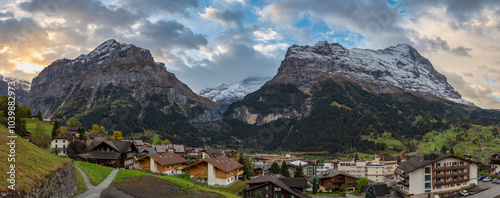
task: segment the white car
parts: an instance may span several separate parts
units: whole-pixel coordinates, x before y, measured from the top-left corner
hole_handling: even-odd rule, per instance
[[[459,192],[461,193],[460,194],[463,196],[469,196],[469,194],[467,190],[463,190]]]
[[[483,182],[488,182],[492,180],[492,178],[491,177],[487,177],[483,179]]]

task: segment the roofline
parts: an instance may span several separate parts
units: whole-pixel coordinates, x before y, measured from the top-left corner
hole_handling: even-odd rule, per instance
[[[226,172],[234,171],[235,170],[240,168],[242,167],[232,169],[230,170],[225,170],[221,168],[220,167],[213,164],[207,161],[205,160],[207,159],[202,159],[204,160],[201,160],[197,162],[187,166],[185,167],[188,168],[192,166],[202,162],[204,161],[210,164],[211,164],[216,167]]]
[[[448,154],[448,156],[436,161],[433,161],[429,163],[427,163],[414,169],[410,171],[405,170],[399,167],[401,167],[399,164],[398,167],[396,167],[406,172],[410,172],[426,166],[430,164],[432,164],[439,161],[450,158],[451,157],[460,159],[466,161],[472,162],[478,164],[480,164],[480,162],[475,161],[466,159],[462,157],[455,156],[450,154]],[[405,162],[409,162],[407,161],[409,160],[405,161]],[[423,153],[422,155],[424,155]]]
[[[167,165],[176,164],[180,164],[188,162],[184,160],[184,162],[180,163],[168,163],[164,165],[153,158],[154,157],[149,156],[151,154],[147,154],[149,155],[146,155],[134,161],[136,161],[136,162],[143,159],[143,158],[148,157],[148,156],[155,161],[164,166]]]

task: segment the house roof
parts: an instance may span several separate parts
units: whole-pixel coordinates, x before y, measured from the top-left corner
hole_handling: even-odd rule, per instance
[[[158,153],[162,153],[166,152],[165,147],[164,149],[164,145],[152,145],[152,146],[156,151]]]
[[[374,190],[377,197],[386,197],[386,195],[391,195],[391,193],[386,184],[373,184]],[[363,187],[365,191],[366,191],[369,186],[370,185],[364,185]]]
[[[68,127],[67,130],[70,131],[79,131],[79,128],[81,127]]]
[[[233,160],[226,157],[220,156],[216,158],[207,158],[199,161],[188,166],[192,166],[205,161],[205,162],[209,163],[218,168],[226,172],[229,172],[237,169],[243,167],[243,165]]]
[[[97,136],[99,137],[94,137],[94,141],[107,141],[107,138],[105,137],[101,137]]]
[[[123,141],[134,142],[136,146],[143,146],[144,144],[145,143],[141,140],[121,140]]]
[[[135,160],[138,161],[148,157],[154,160],[163,166],[174,164],[178,164],[187,163],[187,161],[175,154],[169,153],[159,154],[155,153],[157,154],[149,154],[140,158],[141,159]]]
[[[270,169],[271,165],[262,165],[264,166],[258,165],[254,165],[253,168],[256,169],[260,168],[266,171]]]
[[[282,181],[288,186],[292,188],[305,188],[307,184],[307,179],[303,178],[281,178],[280,180]]]
[[[289,179],[281,175],[277,174],[278,175],[271,175],[261,176],[253,179],[248,182],[247,184],[253,184],[258,185],[253,187],[247,190],[251,190],[260,187],[265,184],[269,183],[273,183],[275,185],[280,187],[281,189],[286,191],[298,197],[303,198],[310,198],[310,196],[302,193],[294,189],[292,189],[293,187],[286,185],[288,184],[283,181]],[[304,180],[303,184],[304,185],[299,187],[301,188],[305,188],[306,186],[306,179],[302,179],[300,180]],[[299,182],[296,183],[291,181],[286,181],[289,183],[295,185],[297,185]]]
[[[60,134],[56,135],[53,139],[52,137],[52,140],[57,139],[61,139],[70,141],[68,142],[71,143],[75,141],[76,141],[76,139],[73,135],[69,134]]]
[[[147,154],[153,154],[157,153],[155,149],[152,147],[140,147],[139,149],[138,147],[138,152],[141,153],[145,151],[149,153]]]
[[[106,144],[107,145],[116,151],[121,153],[125,153],[127,152],[129,147],[131,147],[134,149],[136,149],[135,145],[131,142],[119,141],[94,141],[87,147],[86,151],[88,152],[91,151],[98,146],[102,144]]]
[[[324,171],[321,173],[317,175],[318,179],[329,178],[334,177],[338,175],[342,175],[354,178],[358,179],[357,178],[359,177],[354,176],[344,172],[338,171],[331,169],[327,169],[329,170]]]
[[[456,157],[449,154],[445,154],[433,152],[434,153],[420,154],[416,155],[408,160],[399,164],[398,168],[406,172],[410,172],[425,166],[441,160],[444,159],[451,157],[455,158],[476,163],[476,162],[462,158]]]
[[[120,155],[121,154],[117,152],[103,151],[95,151],[90,153],[86,156],[87,160],[88,158],[101,159],[118,159]]]
[[[170,149],[173,148],[174,150],[174,152],[179,153],[183,153],[185,152],[184,145],[168,144],[166,145],[165,146],[166,149]]]

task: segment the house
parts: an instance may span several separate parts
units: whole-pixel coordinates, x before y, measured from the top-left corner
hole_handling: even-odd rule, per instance
[[[489,157],[490,162],[489,165],[489,170],[490,174],[493,174],[500,173],[500,153],[496,153]]]
[[[104,136],[101,134],[90,134],[90,139],[94,141],[106,141],[106,137],[102,137]]]
[[[58,155],[63,156],[67,156],[67,149],[70,143],[71,143],[74,141],[76,141],[76,139],[74,136],[67,134],[59,134],[53,138],[50,143],[50,148],[53,149],[57,149],[59,150]]]
[[[209,157],[214,158],[220,156],[224,156],[224,154],[222,150],[218,149],[210,148],[206,148],[206,151],[209,156]]]
[[[209,158],[209,156],[204,148],[197,148],[189,147],[187,148],[186,149],[186,155],[189,157],[193,157],[198,159],[202,159]]]
[[[383,162],[385,167],[384,166],[385,179],[390,179],[394,178],[394,172],[396,169],[398,165],[398,163],[405,161],[408,159],[408,156],[401,152],[398,155],[394,156],[390,155],[386,153],[381,154],[380,156],[376,157],[373,158],[373,162]]]
[[[93,141],[87,148],[85,154],[80,154],[79,157],[87,161],[94,160],[98,164],[115,168],[124,168],[129,169],[133,168],[137,149],[132,142],[120,141]]]
[[[137,148],[141,147],[145,147],[145,145],[143,141],[141,140],[121,140],[124,141],[133,142],[134,144]]]
[[[297,198],[308,198],[312,197],[306,194],[305,195],[305,190],[307,182],[306,178],[287,178],[283,176],[278,174],[279,175],[270,175],[262,176],[255,178],[251,180],[247,183],[249,186],[247,190],[250,198],[255,197],[254,195],[258,194],[260,192],[265,197],[272,198],[276,197]]]
[[[243,165],[226,157],[220,156],[216,158],[209,158],[203,159],[197,162],[192,164],[187,167],[190,173],[190,177],[192,181],[196,181],[201,183],[205,183],[209,185],[213,185],[226,186],[234,182],[238,181],[238,176],[243,175]]]
[[[155,154],[157,153],[155,149],[152,147],[140,147],[138,148],[138,152],[137,156],[141,157],[149,154]]]
[[[329,169],[317,175],[319,186],[321,191],[324,192],[326,191],[325,186],[329,183],[331,183],[335,188],[339,188],[345,183],[348,187],[353,188],[356,186],[356,182],[359,178],[355,176],[339,171],[333,170],[334,169]]]
[[[255,165],[253,166],[254,170],[254,175],[257,176],[264,176],[269,174],[269,171],[271,166],[269,165]]]
[[[52,124],[52,122],[50,118],[45,118],[47,119],[43,119],[43,122],[50,124]]]
[[[176,174],[182,174],[182,170],[187,166],[187,161],[175,154],[170,153],[166,153],[160,154],[157,153],[153,154],[149,154],[142,157],[135,161],[140,164],[140,169],[153,172],[159,172],[164,173],[169,175]]]
[[[379,183],[381,183],[385,182],[385,164],[384,162],[376,161],[365,161],[361,160],[343,159],[345,160],[340,160],[338,168],[338,170],[352,175],[358,178],[365,177],[366,177],[371,181]]]
[[[373,184],[374,190],[376,197],[377,198],[387,198],[391,197],[391,193],[389,189],[386,184]],[[370,185],[364,185],[363,187],[365,191],[365,193],[369,186]]]
[[[185,152],[184,145],[168,144],[164,145],[152,145],[153,149],[154,147],[157,153],[164,153],[168,152],[169,153],[173,153],[183,157],[185,156]]]
[[[478,163],[473,161],[447,154],[437,153],[429,153],[417,155],[406,161],[400,163],[398,167],[401,171],[400,178],[402,178],[398,185],[392,187],[393,189],[399,192],[406,197],[434,197],[434,195],[446,192],[457,191],[462,189],[471,187],[477,184],[478,172]]]

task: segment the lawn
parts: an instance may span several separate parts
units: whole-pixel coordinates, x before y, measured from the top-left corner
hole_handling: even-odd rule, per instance
[[[75,165],[81,169],[86,173],[89,178],[90,183],[95,186],[99,185],[111,172],[113,168],[103,166],[95,164],[84,162],[79,161],[75,161]]]
[[[53,136],[51,135],[52,133],[53,125],[34,119],[24,118],[22,119],[26,120],[26,130],[30,132],[32,132],[36,127],[36,123],[40,122],[45,128],[45,133],[48,135]]]
[[[82,174],[75,168],[76,175],[77,181],[77,193],[76,191],[75,196],[83,193],[87,191],[88,189],[83,178]]]
[[[233,195],[242,190],[246,182],[242,181],[238,182],[232,186],[226,187],[210,187],[203,185],[196,185],[196,183],[190,180],[175,176],[165,175],[160,175],[152,174],[134,170],[120,170],[115,178],[113,182],[128,182],[122,178],[148,175],[163,179],[173,184],[183,187],[183,189],[188,191],[195,190],[207,192],[214,192],[220,194],[225,197],[231,198],[238,196]]]
[[[340,194],[336,193],[319,193],[319,192],[316,194],[311,193],[313,192],[306,192],[306,194],[311,195],[323,196],[338,197],[344,197]]]

